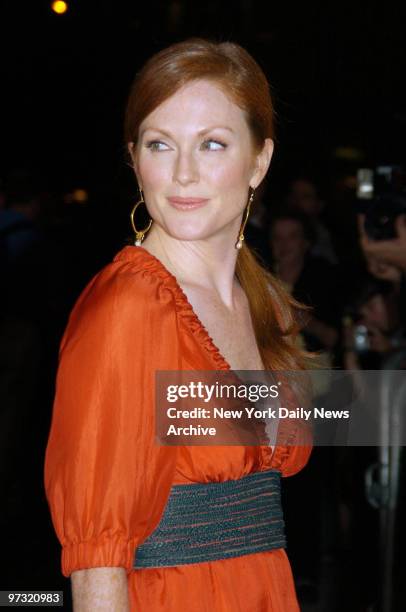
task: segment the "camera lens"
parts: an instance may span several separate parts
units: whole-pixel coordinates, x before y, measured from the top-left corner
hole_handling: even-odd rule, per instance
[[[365,325],[357,325],[354,329],[354,347],[357,352],[364,352],[369,350],[369,341],[368,330]]]

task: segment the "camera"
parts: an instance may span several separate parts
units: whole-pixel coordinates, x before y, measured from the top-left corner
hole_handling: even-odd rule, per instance
[[[354,327],[354,334],[353,338],[354,342],[354,350],[359,353],[364,353],[370,349],[369,336],[367,326],[359,324]]]
[[[390,240],[396,238],[397,234],[395,224],[397,217],[406,213],[406,172],[401,166],[393,165],[386,165],[373,168],[360,168],[357,172],[357,212],[365,214],[365,232],[371,240]]]

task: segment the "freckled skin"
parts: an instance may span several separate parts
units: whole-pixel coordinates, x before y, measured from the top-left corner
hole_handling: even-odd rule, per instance
[[[118,567],[102,567],[96,568],[80,570],[73,572],[71,578],[73,601],[73,608],[75,612],[129,612],[130,608],[129,602],[126,569]]]

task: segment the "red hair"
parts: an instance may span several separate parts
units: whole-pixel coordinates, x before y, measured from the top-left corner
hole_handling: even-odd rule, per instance
[[[149,59],[137,75],[131,89],[125,114],[125,143],[137,142],[139,128],[143,120],[160,105],[188,83],[195,80],[210,80],[222,88],[228,97],[244,111],[256,151],[262,150],[266,138],[274,139],[274,111],[268,83],[264,73],[249,53],[237,44],[228,42],[216,43],[203,39],[190,39],[164,49]],[[294,313],[300,306],[274,277],[261,266],[245,243],[239,252],[236,267],[236,275],[248,298],[256,338],[265,369],[293,370],[304,368],[306,354],[300,349],[295,341],[299,328]]]

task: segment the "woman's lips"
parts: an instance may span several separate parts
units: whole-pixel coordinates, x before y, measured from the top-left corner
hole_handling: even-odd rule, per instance
[[[167,199],[172,206],[180,210],[193,210],[201,207],[205,205],[209,200],[205,198],[183,197],[168,197]]]

